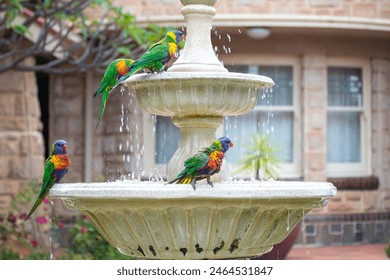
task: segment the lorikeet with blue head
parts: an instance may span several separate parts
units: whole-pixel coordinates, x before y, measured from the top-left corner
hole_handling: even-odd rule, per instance
[[[195,155],[187,159],[184,163],[184,169],[180,172],[176,178],[168,183],[189,184],[196,190],[196,182],[203,179],[207,179],[207,183],[212,186],[214,186],[209,177],[219,172],[225,155],[229,148],[233,146],[233,144],[229,138],[224,136],[218,139],[214,140],[210,146],[205,148],[199,152]]]
[[[160,72],[164,70],[165,64],[169,62],[172,57],[174,57],[178,50],[178,44],[186,39],[184,35],[181,31],[175,30],[167,32],[164,38],[153,45],[137,60],[131,64],[130,71],[125,75],[119,79],[118,84],[114,86],[112,90],[121,84],[129,77],[141,71],[142,70],[147,69],[152,72]]]
[[[54,184],[59,182],[67,172],[69,167],[71,163],[70,159],[67,153],[67,143],[63,140],[57,140],[52,144],[51,151],[51,155],[47,159],[45,163],[41,189],[37,199],[36,200],[34,205],[25,220],[29,218],[46,197],[48,195],[49,191]]]
[[[128,73],[131,65],[135,61],[131,59],[120,58],[111,62],[108,66],[106,70],[102,79],[99,87],[93,96],[93,97],[97,97],[98,95],[102,95],[102,100],[100,108],[99,118],[96,127],[96,129],[99,124],[106,106],[106,104],[110,92],[117,83],[118,83],[119,79]]]

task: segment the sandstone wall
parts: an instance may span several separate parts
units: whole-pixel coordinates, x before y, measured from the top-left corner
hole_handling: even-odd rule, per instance
[[[44,146],[42,134],[42,125],[40,119],[40,109],[35,74],[30,72],[9,71],[0,75],[0,213],[4,211],[13,197],[25,187],[27,183],[33,179],[41,179],[43,173],[44,155]],[[26,60],[25,63],[31,64],[36,62],[32,60]]]

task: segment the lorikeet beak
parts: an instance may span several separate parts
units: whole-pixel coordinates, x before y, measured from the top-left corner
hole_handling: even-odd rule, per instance
[[[181,37],[181,40],[184,41],[185,41],[185,38],[184,33]]]
[[[231,141],[229,144],[230,147],[233,147],[233,143]]]
[[[63,146],[63,150],[66,151],[67,149],[67,147],[65,143]]]

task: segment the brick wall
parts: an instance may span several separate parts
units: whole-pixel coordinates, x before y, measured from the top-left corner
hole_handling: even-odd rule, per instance
[[[218,0],[215,6],[217,10],[218,14],[241,13],[256,14],[278,14],[322,16],[364,17],[365,18],[377,18],[388,19],[390,16],[390,3],[386,1],[345,0],[251,0]],[[142,1],[126,0],[116,0],[117,4],[123,6],[124,10],[132,13],[140,17],[174,15],[183,7],[179,0],[146,0]]]
[[[65,182],[73,182],[82,181],[83,177],[84,134],[84,117],[85,75],[74,75],[52,75],[50,79],[50,99],[49,114],[50,118],[49,123],[49,142],[50,144],[59,139],[67,140],[68,146],[68,153],[71,159],[71,165],[67,174],[62,181]]]
[[[0,212],[4,212],[12,197],[20,191],[31,180],[35,178],[41,180],[43,172],[44,154],[44,147],[42,133],[41,135],[42,125],[40,119],[40,111],[35,74],[30,72],[8,71],[0,75],[0,182]],[[26,60],[25,63],[30,64],[35,63],[33,60]]]
[[[322,55],[305,55],[303,58],[303,104],[304,140],[304,177],[306,181],[326,181],[326,126],[327,111],[324,105],[327,101],[325,92],[327,87],[325,78],[327,69],[326,60],[326,56]]]

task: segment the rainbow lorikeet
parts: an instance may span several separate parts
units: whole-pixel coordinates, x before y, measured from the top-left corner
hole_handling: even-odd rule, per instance
[[[175,30],[167,32],[164,38],[153,45],[137,60],[131,64],[130,70],[127,74],[120,78],[118,84],[114,86],[112,90],[125,81],[129,77],[135,74],[144,69],[147,69],[152,72],[160,72],[164,70],[164,66],[177,52],[178,48],[178,44],[185,40],[184,35],[181,31]]]
[[[36,209],[40,205],[47,195],[52,186],[56,183],[60,181],[67,172],[69,166],[71,162],[67,154],[67,143],[63,140],[57,140],[52,145],[51,150],[52,150],[51,154],[47,159],[45,163],[41,189],[38,197],[34,205],[25,220],[27,220]]]
[[[207,179],[207,183],[213,186],[213,184],[210,180],[210,176],[211,176],[219,172],[222,165],[222,162],[225,154],[228,149],[234,145],[228,137],[221,137],[221,138],[214,140],[210,146],[202,150],[195,155],[185,160],[184,165],[184,169],[180,172],[176,178],[168,183],[189,184],[196,190],[196,186],[195,184],[197,180]]]
[[[111,62],[108,66],[106,70],[102,79],[99,87],[93,96],[94,97],[99,96],[97,95],[102,95],[102,99],[99,116],[98,122],[96,128],[99,124],[106,106],[106,103],[108,99],[109,94],[113,87],[118,83],[119,79],[128,73],[131,65],[135,61],[131,59],[120,58]]]

